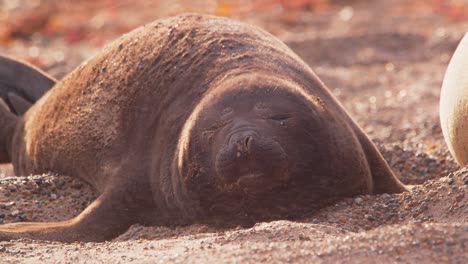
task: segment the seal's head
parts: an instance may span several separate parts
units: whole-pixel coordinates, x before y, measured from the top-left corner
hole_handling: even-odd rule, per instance
[[[223,209],[228,215],[237,212],[243,214],[265,214],[264,209],[270,212],[283,210],[291,213],[296,200],[311,206],[318,206],[317,201],[324,201],[341,179],[334,174],[340,175],[339,170],[333,170],[332,166],[342,157],[329,146],[336,144],[337,135],[342,129],[333,129],[338,124],[344,123],[330,116],[319,99],[308,94],[291,82],[264,76],[255,75],[233,78],[206,96],[197,107],[184,128],[179,147],[179,164],[182,178],[187,190],[192,191],[205,209],[215,211],[212,215],[223,215]],[[340,140],[347,140],[349,132]]]

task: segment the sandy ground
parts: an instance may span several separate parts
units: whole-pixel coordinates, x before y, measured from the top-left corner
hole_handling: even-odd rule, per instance
[[[288,15],[259,13],[254,16],[241,16],[242,20],[259,25],[280,37],[312,67],[379,147],[386,159],[403,182],[413,186],[411,192],[402,194],[353,197],[293,221],[283,220],[257,224],[251,228],[219,229],[202,225],[182,227],[151,227],[133,226],[124,234],[112,241],[101,243],[76,243],[68,244],[23,240],[0,243],[0,262],[5,263],[134,263],[266,262],[335,263],[339,262],[380,263],[468,263],[468,205],[467,200],[468,168],[460,169],[451,157],[443,140],[438,118],[438,101],[441,84],[447,63],[468,24],[443,14],[437,14],[427,6],[413,6],[414,1],[356,1],[349,5],[338,5],[324,12],[313,13],[300,11]],[[96,197],[93,190],[84,183],[66,176],[42,175],[15,177],[8,166],[0,166],[0,174],[6,174],[0,180],[0,222],[64,220],[76,215]],[[60,40],[54,40],[41,50],[45,54],[55,54],[59,61],[45,62],[40,66],[59,78],[72,69],[88,55],[97,52],[98,48],[85,44],[64,45]],[[24,58],[29,45],[41,43],[24,41],[8,46],[0,46],[0,51]],[[56,55],[58,49],[65,58]],[[155,18],[166,14],[158,13]]]

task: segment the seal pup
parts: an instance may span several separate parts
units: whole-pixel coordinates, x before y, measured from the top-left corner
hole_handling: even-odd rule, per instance
[[[101,195],[77,217],[67,221],[48,223],[14,223],[0,226],[0,240],[23,238],[65,241],[101,241],[113,238],[135,223],[146,225],[179,225],[199,222],[219,225],[253,223],[257,221],[300,216],[344,197],[366,194],[403,192],[405,188],[395,176],[375,146],[307,65],[282,42],[259,28],[224,18],[203,15],[187,14],[151,23],[121,37],[60,81],[33,105],[21,118],[2,108],[0,118],[15,129],[2,129],[3,142],[18,174],[34,174],[47,172],[78,177],[93,185]]]
[[[466,33],[457,48],[449,64],[444,77],[440,98],[440,120],[444,138],[452,155],[461,167],[468,165],[468,33]]]

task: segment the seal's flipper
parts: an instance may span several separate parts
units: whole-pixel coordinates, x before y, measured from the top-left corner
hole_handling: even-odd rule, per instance
[[[11,147],[15,128],[19,119],[11,112],[5,102],[0,98],[0,163],[6,163],[11,162]]]
[[[31,102],[28,100],[14,93],[8,93],[8,97],[10,104],[17,115],[24,115],[25,112],[32,106],[33,102]]]
[[[377,148],[368,137],[364,132],[358,130],[357,135],[360,141],[362,147],[365,153],[368,164],[371,171],[373,186],[372,194],[387,193],[400,193],[408,190],[399,180],[395,175]]]
[[[0,241],[4,241],[25,238],[37,240],[45,240],[67,242],[82,241],[97,242],[111,239],[122,233],[138,220],[136,206],[125,202],[120,192],[107,192],[102,194],[80,214],[76,217],[66,221],[58,222],[32,223],[34,222],[15,223],[0,225]]]
[[[4,111],[8,113],[12,113],[9,110],[8,106],[3,99],[0,98],[0,114],[2,110],[3,111]]]
[[[20,109],[16,109],[14,104],[10,100],[8,94],[14,94],[18,97],[23,97],[24,100],[33,103],[35,102],[56,83],[56,80],[39,69],[31,65],[0,55],[0,96],[7,104],[13,112],[19,115]]]

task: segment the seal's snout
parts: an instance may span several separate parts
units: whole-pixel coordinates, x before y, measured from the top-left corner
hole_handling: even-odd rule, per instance
[[[242,156],[250,155],[252,152],[254,147],[258,140],[258,133],[252,130],[248,130],[246,131],[242,131],[234,133],[231,136],[228,144],[232,148],[238,149],[236,155],[238,158]]]
[[[285,152],[278,142],[263,136],[257,131],[251,128],[234,130],[229,136],[227,141],[221,149],[216,157],[215,166],[218,177],[221,182],[231,185],[236,185],[243,188],[256,188],[267,185],[269,186],[284,177],[285,174],[287,161]]]

